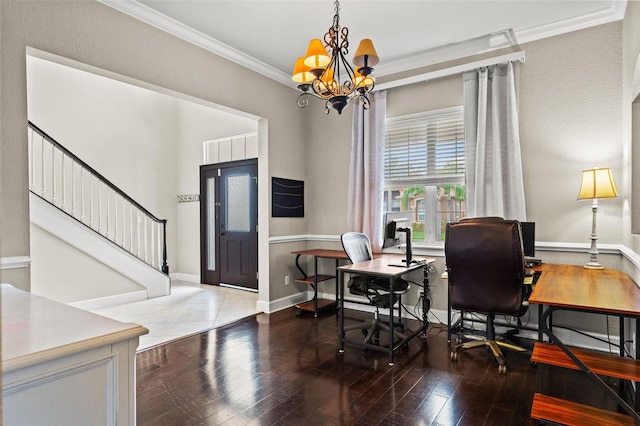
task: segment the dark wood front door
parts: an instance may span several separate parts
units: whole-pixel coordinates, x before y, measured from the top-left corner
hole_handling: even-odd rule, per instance
[[[257,240],[257,221],[258,217],[257,194],[257,160],[245,160],[240,161],[201,166],[200,198],[201,202],[201,281],[207,284],[225,284],[254,290],[258,289],[257,264],[258,253]]]

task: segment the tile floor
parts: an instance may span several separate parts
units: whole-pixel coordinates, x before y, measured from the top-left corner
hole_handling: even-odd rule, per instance
[[[172,279],[171,291],[170,295],[152,299],[92,310],[95,313],[124,322],[133,322],[144,326],[149,329],[149,334],[141,336],[138,351],[145,350],[163,343],[223,325],[257,313],[256,305],[258,293],[229,288],[208,285],[196,284]]]

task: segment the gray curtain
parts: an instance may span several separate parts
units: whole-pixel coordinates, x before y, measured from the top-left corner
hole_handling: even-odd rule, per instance
[[[514,65],[510,62],[464,73],[465,148],[467,205],[467,217],[498,216],[508,219],[526,221],[526,211],[523,180],[514,74]]]
[[[347,222],[348,230],[367,234],[371,240],[373,252],[378,252],[382,251],[382,217],[383,195],[383,165],[386,106],[386,91],[369,93],[370,104],[368,110],[364,109],[360,102],[354,102],[353,111],[353,125],[351,151],[350,173],[349,177]]]

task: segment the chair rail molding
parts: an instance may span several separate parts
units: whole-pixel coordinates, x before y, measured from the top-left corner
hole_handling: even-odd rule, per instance
[[[301,234],[299,235],[288,235],[269,237],[269,243],[274,244],[311,241],[331,242],[340,243],[340,235],[310,234]],[[586,253],[590,247],[589,243],[553,242],[536,241],[534,249],[542,251],[563,252]],[[625,245],[619,244],[598,244],[598,249],[600,253],[607,254],[618,254],[628,260],[636,267],[640,270],[640,254]],[[444,244],[422,244],[414,242],[413,247],[415,254],[444,257]]]
[[[0,270],[7,269],[12,269],[25,268],[30,266],[31,260],[28,256],[16,256],[12,257],[0,257]]]
[[[287,235],[281,236],[269,237],[269,244],[288,243],[294,242],[317,241],[336,242],[340,243],[340,235],[327,235],[305,234],[300,235]]]

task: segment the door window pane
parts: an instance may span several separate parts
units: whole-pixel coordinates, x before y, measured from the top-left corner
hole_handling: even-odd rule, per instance
[[[207,227],[206,231],[207,233],[207,240],[208,248],[207,269],[210,271],[216,271],[216,258],[215,243],[216,239],[215,218],[215,178],[212,177],[207,179],[206,186],[207,205],[206,207],[207,211],[206,215]]]
[[[232,232],[250,232],[250,186],[251,178],[249,174],[241,175],[231,176],[226,178],[226,200],[225,204],[226,208],[226,230]]]

